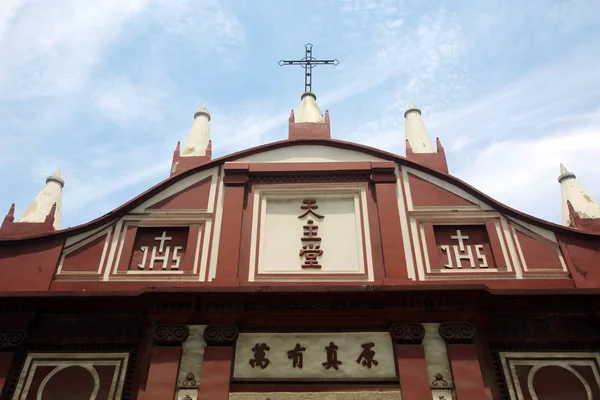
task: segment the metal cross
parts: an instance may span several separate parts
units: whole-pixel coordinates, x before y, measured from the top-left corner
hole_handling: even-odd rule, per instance
[[[309,43],[305,44],[306,52],[305,57],[299,60],[280,60],[279,63],[280,66],[289,65],[298,65],[302,66],[305,70],[305,92],[312,92],[312,70],[316,65],[323,64],[338,66],[339,62],[337,59],[319,60],[313,57],[312,50],[313,45]]]

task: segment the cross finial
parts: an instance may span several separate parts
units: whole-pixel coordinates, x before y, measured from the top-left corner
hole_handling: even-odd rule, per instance
[[[279,63],[280,66],[289,65],[298,65],[302,66],[305,70],[305,92],[312,92],[312,69],[317,65],[321,64],[332,65],[337,66],[340,62],[336,59],[319,60],[313,57],[312,49],[313,45],[308,42],[305,46],[305,57],[299,60],[280,60]]]

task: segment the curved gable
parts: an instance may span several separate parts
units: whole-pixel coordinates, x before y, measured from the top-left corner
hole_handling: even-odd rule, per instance
[[[238,152],[215,159],[200,166],[168,178],[112,211],[92,221],[66,229],[54,232],[16,237],[1,238],[0,242],[6,243],[17,240],[23,240],[39,238],[49,236],[61,236],[77,234],[104,225],[121,217],[155,196],[161,197],[164,190],[173,191],[178,190],[168,188],[197,173],[216,167],[221,166],[228,161],[256,163],[269,162],[279,163],[294,162],[361,162],[394,161],[400,166],[405,166],[432,176],[458,188],[471,196],[511,216],[544,228],[569,234],[580,235],[584,237],[598,237],[598,234],[580,231],[545,221],[518,211],[507,206],[493,199],[457,178],[440,172],[409,160],[404,157],[366,146],[348,142],[336,140],[308,139],[304,140],[287,140],[266,144]]]

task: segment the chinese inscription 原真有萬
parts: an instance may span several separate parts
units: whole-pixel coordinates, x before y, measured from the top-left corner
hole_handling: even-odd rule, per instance
[[[303,354],[306,350],[306,348],[301,346],[298,342],[294,348],[294,349],[290,350],[287,352],[288,358],[293,360],[293,368],[298,368],[302,369],[303,367]]]
[[[320,269],[323,266],[319,263],[319,259],[323,254],[323,249],[321,249],[321,239],[318,233],[319,227],[316,222],[312,217],[323,220],[325,217],[317,212],[318,206],[315,199],[306,199],[301,206],[303,213],[297,217],[301,219],[307,217],[308,219],[303,227],[302,247],[299,254],[303,259],[302,268]]]
[[[265,343],[256,343],[252,350],[254,357],[249,360],[249,363],[252,368],[258,367],[265,370],[271,363],[266,353],[272,349]],[[374,359],[375,355],[374,347],[376,343],[370,342],[361,345],[362,350],[355,361],[360,365],[369,369],[380,364]],[[343,362],[338,359],[338,354],[339,346],[331,341],[328,346],[324,347],[326,354],[326,361],[321,363],[326,370],[332,369],[339,370]],[[299,343],[296,343],[295,347],[287,352],[287,358],[292,361],[292,368],[297,368],[302,369],[304,364],[304,354],[307,349]]]
[[[270,347],[264,343],[256,343],[256,345],[251,349],[254,354],[254,358],[249,360],[250,365],[254,368],[258,366],[264,370],[270,364],[270,360],[266,356],[266,351],[270,351]]]
[[[376,345],[372,342],[368,343],[360,345],[363,349],[356,361],[357,363],[361,364],[361,360],[364,367],[371,368],[373,365],[378,366],[378,361],[374,359],[375,351],[371,349]]]
[[[336,345],[332,342],[330,342],[329,346],[325,347],[326,352],[327,356],[327,361],[321,364],[326,368],[324,369],[329,369],[332,367],[337,370],[339,369],[339,365],[341,365],[343,361],[339,361],[337,358],[337,354],[338,346]]]

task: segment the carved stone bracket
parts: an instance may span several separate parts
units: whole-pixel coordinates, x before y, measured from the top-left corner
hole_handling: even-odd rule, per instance
[[[447,381],[446,381],[441,373],[437,373],[434,378],[434,379],[431,383],[431,387],[436,388],[444,387],[443,388],[450,386],[449,385]]]
[[[27,337],[27,334],[25,330],[12,330],[10,331],[0,331],[0,349],[5,350],[3,349],[8,349],[15,348],[23,344]]]
[[[449,344],[466,344],[473,343],[476,335],[476,330],[473,324],[466,322],[462,323],[442,323],[439,328],[439,333],[442,338]]]
[[[239,335],[239,330],[235,325],[231,325],[209,324],[205,329],[203,334],[206,344],[210,346],[230,346],[234,344],[237,339]]]
[[[181,324],[163,324],[155,326],[153,331],[155,343],[163,345],[181,345],[188,338],[189,334],[189,329],[187,325]]]
[[[391,325],[390,330],[390,334],[394,342],[400,344],[420,344],[425,334],[425,330],[422,324],[418,323],[412,324],[406,324],[396,323]]]
[[[182,386],[187,387],[195,387],[197,386],[197,382],[195,377],[193,373],[188,373],[185,378],[182,382]]]

